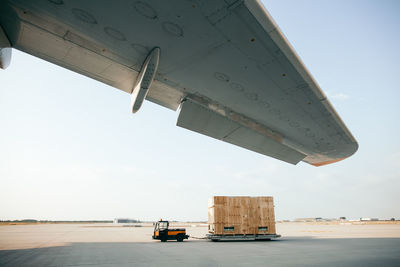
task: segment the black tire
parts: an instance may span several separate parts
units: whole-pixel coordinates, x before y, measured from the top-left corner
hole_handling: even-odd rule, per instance
[[[161,238],[161,240],[160,238],[161,242],[166,242],[167,241],[166,238]]]
[[[178,235],[177,238],[177,242],[183,242],[184,239],[182,235]]]

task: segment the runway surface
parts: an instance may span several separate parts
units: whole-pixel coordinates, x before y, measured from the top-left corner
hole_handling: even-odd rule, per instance
[[[172,241],[164,243],[151,240],[152,227],[115,227],[111,224],[95,225],[66,224],[38,225],[22,225],[0,226],[0,266],[165,266],[324,266],[400,266],[400,225],[318,225],[294,223],[277,224],[278,232],[284,236],[280,239],[273,241],[239,242],[210,242],[205,240],[193,239],[180,243]],[[187,230],[190,235],[199,237],[204,236],[207,230],[205,226],[195,227],[188,225]]]

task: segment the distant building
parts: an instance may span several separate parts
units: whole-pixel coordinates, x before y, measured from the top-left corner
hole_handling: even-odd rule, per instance
[[[294,222],[314,222],[317,220],[314,218],[298,218],[294,219]]]
[[[135,219],[121,218],[115,218],[114,221],[115,224],[122,223],[122,224],[127,223],[139,223],[140,221]]]
[[[328,218],[317,217],[313,218],[298,218],[294,219],[294,222],[325,222],[336,221],[336,219]]]
[[[360,221],[371,221],[371,218],[360,218]]]
[[[360,218],[360,221],[379,221],[379,218]]]

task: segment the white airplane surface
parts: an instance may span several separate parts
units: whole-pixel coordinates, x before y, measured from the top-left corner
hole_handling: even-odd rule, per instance
[[[261,3],[255,0],[211,0],[195,1],[173,0],[169,1],[159,0],[137,1],[118,0],[114,1],[64,0],[6,0],[0,2],[0,67],[5,69],[11,61],[11,48],[15,48],[112,86],[131,95],[133,113],[137,112],[145,99],[173,110],[180,109],[177,125],[182,127],[292,164],[302,161],[317,166],[333,163],[349,157],[357,151],[358,144],[285,37]]]

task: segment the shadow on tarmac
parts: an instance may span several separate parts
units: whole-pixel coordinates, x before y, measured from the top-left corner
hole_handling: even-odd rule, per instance
[[[325,266],[400,266],[400,238],[360,238],[322,239],[307,237],[284,237],[278,240],[268,241],[222,242],[214,242],[201,240],[195,241],[176,242],[122,243],[72,243],[62,246],[9,250],[0,250],[0,266],[85,266],[89,265],[102,266],[241,266]]]

